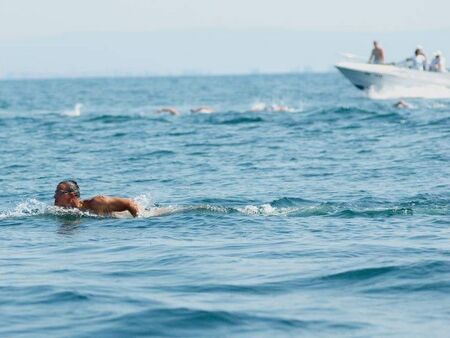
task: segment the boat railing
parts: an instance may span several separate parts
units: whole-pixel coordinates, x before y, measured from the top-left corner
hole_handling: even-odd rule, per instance
[[[341,52],[343,53],[339,53],[344,59],[344,61],[350,62],[363,63],[367,63],[367,58],[350,53],[345,53]]]
[[[343,59],[343,61],[348,62],[364,64],[369,64],[369,62],[368,58],[350,53],[339,53]],[[409,66],[406,64],[401,63],[403,62],[387,62],[389,63],[377,64],[378,65],[391,65],[395,66],[408,68]]]
[[[339,53],[343,59],[343,61],[357,63],[364,64],[368,64],[368,59],[365,57],[357,55],[350,53],[342,52],[340,53]],[[388,65],[397,67],[402,68],[411,69],[415,68],[413,67],[414,61],[410,58],[408,58],[403,60],[395,62],[387,62],[383,64],[378,64],[381,65]],[[447,72],[444,73],[450,72],[450,68],[447,68]],[[423,70],[425,71],[429,71],[428,68],[427,70]]]

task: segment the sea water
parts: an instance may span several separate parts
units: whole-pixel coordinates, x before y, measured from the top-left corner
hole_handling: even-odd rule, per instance
[[[441,337],[449,335],[450,312],[450,99],[408,99],[409,109],[394,109],[395,94],[385,93],[377,101],[354,88],[335,72],[326,74],[258,75],[246,76],[26,80],[0,81],[0,337],[126,337],[149,336],[212,337],[231,336],[254,337],[310,336],[405,337]],[[144,209],[140,218],[102,217],[54,207],[52,197],[58,182],[65,179],[77,179],[83,199],[99,194],[135,198]],[[191,114],[190,109],[208,105],[215,111],[209,114]],[[154,111],[168,106],[181,112],[175,116]]]

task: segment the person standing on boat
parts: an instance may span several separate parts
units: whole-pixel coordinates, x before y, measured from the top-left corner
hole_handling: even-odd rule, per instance
[[[373,44],[374,48],[372,50],[368,63],[377,64],[384,64],[384,52],[383,48],[379,45],[378,41],[374,41]]]
[[[423,64],[423,70],[427,70],[428,69],[427,64],[428,66],[428,60],[426,55],[424,51],[422,46],[417,44],[416,49],[419,50],[419,54],[422,55],[424,59]]]

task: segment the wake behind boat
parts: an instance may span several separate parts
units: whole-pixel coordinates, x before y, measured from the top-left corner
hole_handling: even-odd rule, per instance
[[[429,86],[442,88],[450,90],[450,74],[448,73],[423,71],[394,65],[384,64],[371,64],[359,62],[343,61],[334,66],[356,87],[361,90],[373,89],[378,90],[393,88],[408,88],[429,87]]]

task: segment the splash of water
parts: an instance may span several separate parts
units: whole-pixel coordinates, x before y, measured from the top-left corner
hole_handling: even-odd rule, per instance
[[[409,216],[417,214],[447,215],[449,211],[449,204],[447,199],[442,200],[431,199],[419,204],[412,202],[387,203],[381,206],[377,203],[369,205],[359,203],[313,202],[309,201],[306,203],[302,200],[284,205],[278,205],[292,199],[283,198],[272,202],[259,205],[231,206],[206,204],[160,206],[154,203],[151,194],[144,194],[133,198],[140,206],[139,218],[146,218],[178,214],[224,214],[237,213],[249,216],[263,216],[299,217],[322,216],[327,215],[337,217],[376,217]],[[0,212],[0,219],[31,217],[40,215],[49,216],[106,217],[92,214],[75,209],[66,209],[46,204],[35,199],[30,199],[19,203],[14,209]],[[128,212],[121,212],[108,216],[116,218],[133,218]]]
[[[175,213],[179,211],[179,207],[170,206],[162,207],[156,206],[153,199],[152,195],[149,193],[144,193],[132,199],[138,204],[139,208],[139,217],[145,218],[165,215]],[[126,214],[120,214],[116,213],[115,216],[121,218],[130,217],[132,215]]]
[[[252,104],[249,111],[252,112],[295,112],[302,111],[302,109],[301,109],[290,107],[282,103],[273,103],[269,104],[262,102],[257,102],[253,104]]]
[[[47,209],[47,205],[34,199],[30,199],[25,201],[21,202],[12,210],[8,210],[0,213],[0,219],[22,217],[41,214],[45,213],[46,209]]]
[[[77,117],[81,115],[81,110],[83,106],[84,105],[80,103],[76,103],[73,110],[68,110],[61,113],[61,115],[71,117]]]
[[[29,199],[22,202],[18,203],[14,209],[0,212],[0,219],[16,218],[33,216],[42,215],[66,215],[85,216],[96,217],[96,215],[93,215],[87,212],[83,212],[77,209],[66,209],[51,205],[48,205],[35,199]]]
[[[134,201],[143,209],[147,209],[155,206],[155,204],[152,195],[149,193],[144,193],[133,198]]]

